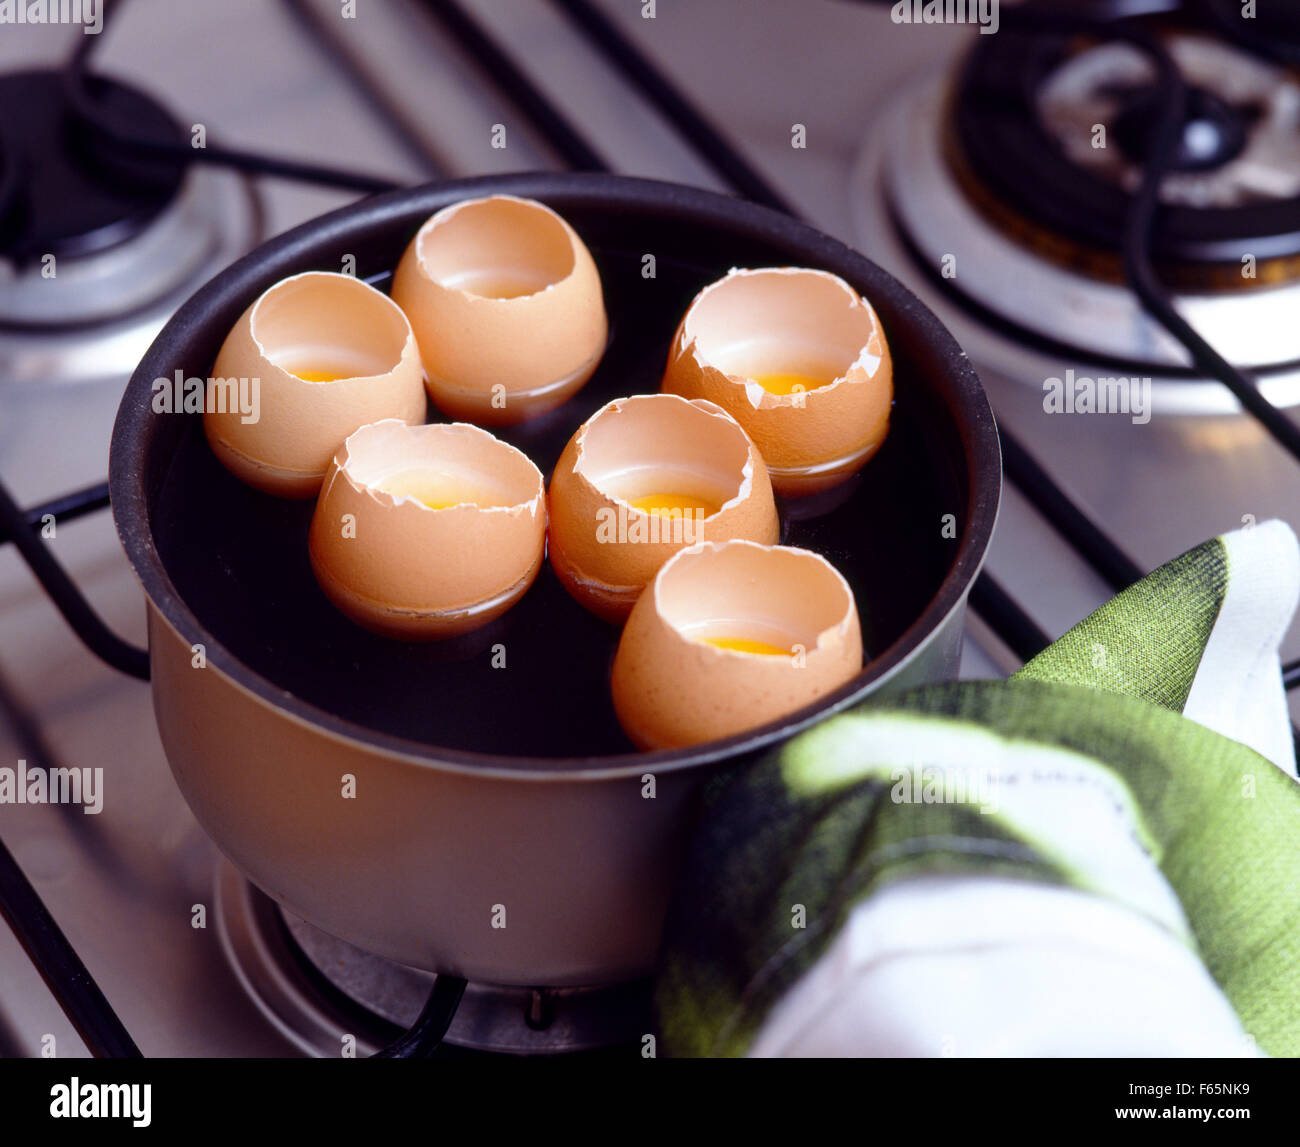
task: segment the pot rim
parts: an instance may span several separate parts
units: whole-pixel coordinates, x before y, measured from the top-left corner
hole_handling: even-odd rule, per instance
[[[449,181],[376,195],[318,217],[267,241],[225,269],[188,298],[157,336],[126,385],[113,430],[109,472],[111,504],[119,539],[152,607],[183,642],[205,646],[206,671],[217,671],[263,703],[329,737],[421,766],[475,776],[546,781],[597,780],[673,772],[739,758],[779,743],[859,701],[919,654],[953,611],[960,609],[983,563],[997,515],[1001,489],[1001,452],[994,416],[974,368],[946,327],[905,286],[852,248],[781,212],[720,194],[668,182],[604,174],[530,173]],[[547,201],[552,195],[581,210],[582,202],[648,211],[780,243],[794,243],[857,287],[869,282],[868,300],[890,295],[922,337],[934,344],[948,365],[947,399],[962,443],[969,495],[955,558],[930,603],[902,634],[847,684],[798,711],[741,734],[694,748],[568,758],[511,756],[445,748],[382,732],[342,718],[284,691],[245,664],[211,634],[191,611],[166,571],[155,544],[148,505],[145,460],[154,420],[149,399],[153,380],[168,373],[185,341],[223,306],[255,297],[270,270],[284,278],[326,247],[376,225],[409,228],[458,199],[503,193]]]

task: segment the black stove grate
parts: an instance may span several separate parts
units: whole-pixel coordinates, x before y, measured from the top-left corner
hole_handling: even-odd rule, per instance
[[[138,1048],[11,854],[0,843],[0,910],[92,1054],[98,1057],[138,1057]],[[552,0],[595,49],[671,123],[727,185],[747,198],[792,215],[795,210],[647,56],[589,0]],[[143,679],[148,677],[147,653],[132,648],[108,631],[40,541],[37,530],[46,513],[67,520],[102,510],[108,503],[107,485],[100,483],[24,511],[18,508],[0,484],[0,544],[16,542],[42,585],[81,639],[103,659]],[[483,74],[510,98],[561,160],[576,170],[607,171],[606,162],[495,40],[456,0],[424,0],[425,6],[451,37],[476,58],[488,64]],[[1113,591],[1121,590],[1142,576],[1142,570],[1060,487],[1020,441],[1004,429],[1001,433],[1006,478],[1052,523],[1056,531]],[[972,588],[971,606],[1019,659],[1026,661],[1048,645],[1048,636],[999,582],[984,572]],[[257,173],[369,191],[391,187],[385,180],[226,149],[209,150],[202,158]],[[1224,382],[1299,461],[1300,433],[1287,415],[1270,404],[1239,373],[1227,366],[1232,378]],[[18,700],[0,683],[0,710],[8,716],[30,758],[48,760],[38,732]],[[1286,689],[1300,688],[1300,659],[1282,667]],[[448,1000],[431,997],[428,1012],[440,1026]],[[145,141],[127,139],[122,146],[162,154]],[[414,1030],[405,1039],[429,1044],[428,1033]],[[84,48],[73,62],[79,73],[86,63]]]
[[[141,1054],[127,1030],[9,850],[0,841],[0,912],[90,1052],[97,1058],[137,1058]],[[53,767],[53,755],[36,725],[7,683],[0,677],[0,712],[9,722],[27,760],[46,771]]]

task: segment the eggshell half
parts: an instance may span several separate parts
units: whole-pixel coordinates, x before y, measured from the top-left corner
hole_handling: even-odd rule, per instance
[[[675,335],[662,384],[663,391],[713,401],[735,417],[760,449],[778,493],[797,496],[827,489],[859,470],[886,439],[893,393],[892,364],[887,342],[874,310],[848,283],[833,274],[809,268],[733,269],[726,277],[704,288],[691,303]],[[829,381],[792,394],[773,393],[755,380],[762,375],[786,372],[813,375]]]
[[[568,223],[544,204],[507,195],[459,202],[440,211],[424,223],[404,253],[395,273],[392,296],[408,315],[421,350],[430,398],[447,414],[487,425],[507,425],[530,419],[563,403],[587,381],[600,361],[607,340],[607,321],[598,271],[586,246]],[[496,297],[502,288],[513,297]]]
[[[393,419],[360,428],[346,440],[334,461],[312,519],[309,535],[310,559],[319,584],[337,608],[363,626],[381,634],[409,639],[442,638],[469,631],[495,619],[522,597],[540,569],[545,545],[546,510],[542,474],[524,454],[476,426],[456,423],[409,426]],[[406,474],[433,473],[477,498],[434,509],[417,497],[385,489]]]
[[[287,278],[267,289],[242,315],[219,350],[209,381],[203,429],[218,460],[243,481],[274,495],[301,498],[315,496],[342,441],[361,425],[390,417],[410,424],[424,421],[426,408],[418,346],[404,313],[389,297],[352,276],[326,272],[308,272]],[[221,379],[257,379],[257,420],[246,422],[242,412],[214,400]],[[330,369],[343,376],[331,381],[308,381],[292,371]]]
[[[688,747],[735,735],[793,713],[851,680],[862,667],[862,646],[859,618],[851,589],[841,575],[820,555],[801,549],[732,541],[720,544],[705,543],[682,551],[666,563],[633,609],[621,637],[612,671],[612,696],[617,715],[628,736],[639,748],[650,750]],[[715,634],[756,637],[790,650],[790,656],[741,652],[704,643],[698,637]]]
[[[553,568],[570,593],[589,610],[610,621],[622,621],[658,569],[679,550],[701,541],[746,538],[770,544],[779,538],[779,521],[765,464],[739,424],[716,404],[661,394],[636,396],[611,401],[583,424],[569,441],[553,473],[549,493],[550,525],[549,553]],[[685,490],[718,505],[715,513],[675,517],[634,508],[629,500],[670,489]]]

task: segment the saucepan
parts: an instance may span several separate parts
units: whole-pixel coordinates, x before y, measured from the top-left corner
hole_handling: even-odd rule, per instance
[[[782,214],[699,189],[606,175],[522,174],[439,184],[370,198],[280,235],[219,274],[182,307],[155,340],[125,390],[111,445],[110,499],[121,540],[146,594],[153,703],[164,749],[183,796],[214,843],[259,889],[318,928],[401,964],[489,984],[540,987],[594,986],[641,978],[652,969],[685,838],[702,784],[870,695],[956,675],[966,601],[993,529],[1001,488],[1000,450],[993,416],[972,366],[940,321],[895,279],[848,247]],[[621,731],[610,702],[609,673],[619,629],[580,608],[546,565],[520,604],[481,630],[442,641],[410,643],[368,633],[337,612],[318,587],[307,558],[311,502],[276,499],[237,481],[211,454],[198,413],[156,410],[154,380],[208,376],[222,341],[250,302],[276,281],[302,271],[350,269],[382,289],[419,224],[448,203],[498,193],[540,200],[560,213],[587,243],[601,272],[610,324],[609,344],[595,376],[561,407],[540,419],[498,432],[549,474],[573,430],[610,398],[657,391],[675,326],[694,294],[733,267],[806,266],[837,273],[875,306],[893,354],[896,398],[887,442],[855,478],[828,493],[781,503],[782,541],[821,552],[846,576],[859,604],[866,658],[852,681],[806,708],[744,734],[685,750],[637,752]]]

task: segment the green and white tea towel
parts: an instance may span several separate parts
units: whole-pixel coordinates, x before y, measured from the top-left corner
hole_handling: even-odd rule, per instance
[[[1272,521],[1207,542],[1161,568],[1083,621],[1009,680],[943,684],[864,704],[802,735],[752,767],[716,780],[707,793],[669,924],[657,998],[663,1052],[690,1056],[1300,1055],[1300,789],[1277,652],[1300,593],[1300,554],[1290,528]]]

